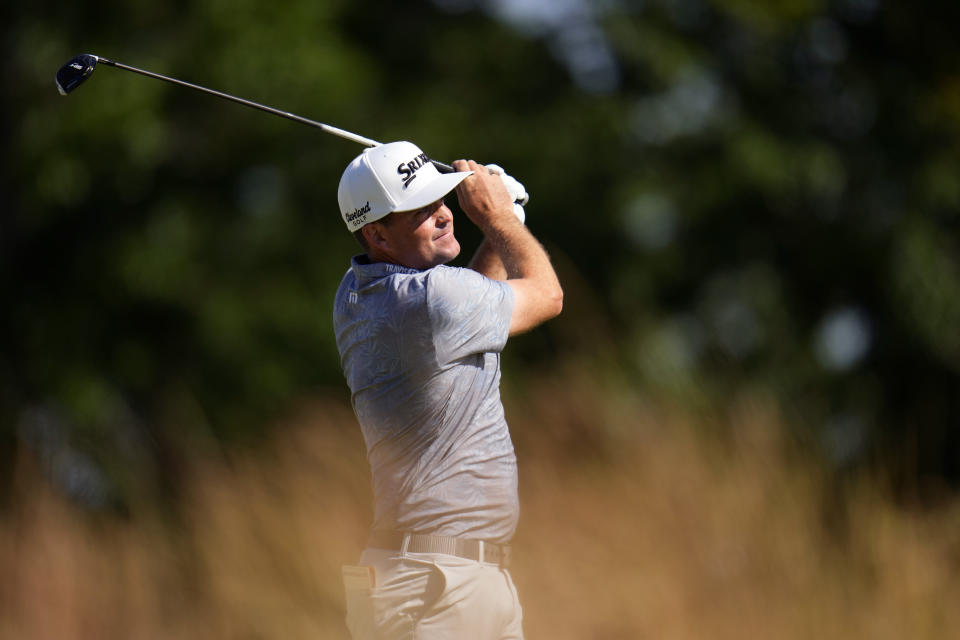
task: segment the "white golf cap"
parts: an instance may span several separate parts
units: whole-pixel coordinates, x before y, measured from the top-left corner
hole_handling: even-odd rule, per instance
[[[442,198],[473,171],[441,174],[426,155],[414,144],[404,141],[389,143],[366,149],[349,164],[342,176],[338,189],[338,199],[342,217],[349,231],[354,231],[395,211],[407,211],[420,209]]]

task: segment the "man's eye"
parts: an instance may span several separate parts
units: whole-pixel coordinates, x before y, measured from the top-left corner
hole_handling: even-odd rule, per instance
[[[437,209],[438,209],[444,204],[444,200],[442,199],[438,201],[424,207],[416,211],[417,215],[425,215],[430,214]]]

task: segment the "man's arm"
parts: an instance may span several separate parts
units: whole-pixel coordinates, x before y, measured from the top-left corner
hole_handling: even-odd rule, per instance
[[[510,336],[526,331],[559,314],[562,308],[563,292],[545,249],[513,213],[513,202],[501,179],[473,161],[457,160],[453,164],[457,171],[471,170],[475,172],[458,185],[457,194],[462,209],[484,234],[484,240],[469,266],[493,279],[505,279],[514,291],[514,306],[511,318]]]
[[[504,281],[508,279],[507,271],[502,260],[490,242],[484,239],[479,246],[467,266],[471,269],[480,273],[491,279]]]

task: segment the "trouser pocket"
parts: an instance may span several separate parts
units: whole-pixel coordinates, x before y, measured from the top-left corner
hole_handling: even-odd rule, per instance
[[[344,565],[342,571],[345,594],[346,610],[346,624],[353,640],[372,640],[376,637],[371,592],[374,585],[373,567]]]

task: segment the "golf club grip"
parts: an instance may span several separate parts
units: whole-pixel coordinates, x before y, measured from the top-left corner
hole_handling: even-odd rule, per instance
[[[456,171],[452,166],[435,160],[431,160],[431,162],[441,174],[452,173]]]

